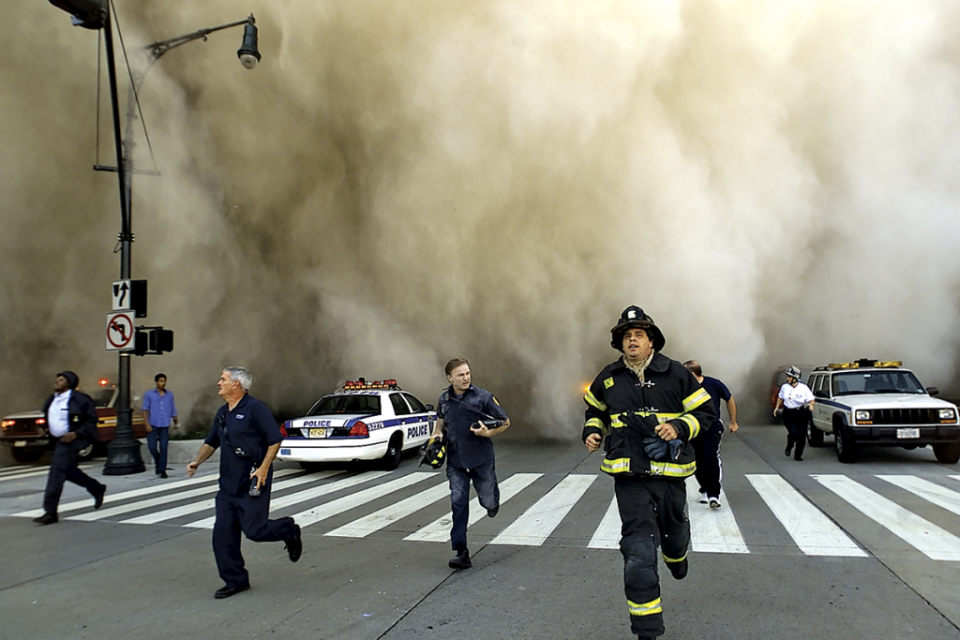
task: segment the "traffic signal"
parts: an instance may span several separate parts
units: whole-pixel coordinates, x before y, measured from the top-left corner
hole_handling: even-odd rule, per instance
[[[146,355],[148,350],[149,336],[148,332],[139,329],[135,331],[134,338],[134,347],[133,354],[139,356]]]
[[[173,351],[173,344],[174,334],[172,330],[157,328],[152,331],[149,336],[149,347],[150,351],[158,353]]]
[[[174,332],[160,327],[150,327],[142,326],[136,328],[134,339],[134,348],[132,352],[136,356],[153,355],[162,355],[162,353],[172,351],[174,340]]]

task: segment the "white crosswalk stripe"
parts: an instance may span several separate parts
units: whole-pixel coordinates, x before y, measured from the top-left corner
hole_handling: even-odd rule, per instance
[[[878,475],[864,478],[870,487],[839,473],[809,476],[839,499],[848,516],[860,519],[862,515],[891,532],[880,547],[849,536],[851,522],[832,508],[830,517],[797,488],[776,473],[745,474],[749,487],[763,502],[750,512],[750,520],[738,523],[743,502],[736,494],[733,505],[721,492],[722,508],[712,510],[699,503],[694,479],[688,479],[687,504],[691,527],[691,551],[701,553],[747,554],[771,548],[767,537],[751,552],[751,542],[761,529],[784,541],[773,529],[781,527],[800,554],[822,557],[860,557],[892,551],[890,540],[906,549],[915,548],[933,560],[960,562],[960,487],[945,486],[960,479],[960,475],[921,477],[910,475]],[[386,471],[306,473],[293,467],[275,470],[271,501],[271,516],[292,515],[302,528],[317,527],[324,536],[356,538],[395,536],[406,541],[449,543],[452,522],[447,479],[435,472],[414,471],[401,476]],[[544,475],[540,473],[516,473],[500,480],[501,508],[498,518],[490,520],[475,496],[471,500],[468,526],[479,539],[497,545],[537,546],[568,543],[571,539],[590,549],[615,550],[619,548],[620,518],[610,482],[597,482],[598,474]],[[148,525],[158,524],[208,530],[214,525],[218,473],[212,473],[194,478],[152,483],[132,490],[107,494],[104,508],[94,511],[88,494],[59,505],[60,520]],[[570,512],[587,497],[593,516],[575,521]],[[0,480],[42,475],[46,470],[25,466]],[[32,518],[43,514],[42,508],[11,513],[15,517]],[[415,515],[430,512],[430,522],[421,528]],[[911,510],[919,498],[925,506],[924,518]],[[937,525],[928,520],[934,507],[943,511]],[[338,516],[338,523],[322,529],[322,522]],[[520,500],[524,508],[508,508]],[[474,533],[472,528],[483,520],[482,527]]]
[[[868,555],[861,549],[831,520],[779,475],[767,474],[747,474],[747,479],[787,531],[796,544],[806,555],[815,556],[864,557]]]
[[[596,479],[596,475],[578,475],[567,475],[561,482],[491,541],[491,544],[509,544],[529,546],[539,546],[545,541]]]
[[[838,495],[863,514],[885,527],[908,544],[914,547],[933,560],[960,561],[960,539],[934,524],[906,509],[857,482],[842,475],[814,475],[814,479]]]

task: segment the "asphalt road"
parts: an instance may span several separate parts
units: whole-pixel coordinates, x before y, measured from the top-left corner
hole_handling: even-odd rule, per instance
[[[90,497],[73,485],[64,490],[59,524],[39,528],[28,519],[40,504],[45,475],[43,466],[0,468],[0,544],[3,548],[0,595],[3,638],[278,638],[343,639],[630,638],[622,584],[622,561],[616,547],[616,523],[606,518],[613,496],[612,480],[599,472],[600,454],[588,455],[580,444],[504,441],[498,445],[498,472],[506,499],[496,519],[481,517],[469,529],[474,568],[454,573],[445,563],[453,555],[444,539],[449,508],[443,473],[420,470],[410,456],[392,474],[348,466],[308,475],[291,465],[277,465],[273,515],[293,515],[304,524],[304,556],[291,565],[281,543],[243,543],[253,588],[224,601],[212,598],[220,585],[210,547],[210,505],[215,489],[215,467],[202,467],[203,476],[189,480],[180,466],[165,481],[148,474],[102,478],[110,486],[103,509],[94,513]],[[839,465],[831,448],[807,449],[803,463],[783,456],[784,429],[757,425],[723,437],[724,506],[716,511],[692,501],[690,515],[694,533],[690,575],[679,583],[662,570],[666,639],[887,638],[960,639],[960,466],[935,463],[932,451],[866,450],[857,465]],[[102,462],[89,468],[99,475]]]

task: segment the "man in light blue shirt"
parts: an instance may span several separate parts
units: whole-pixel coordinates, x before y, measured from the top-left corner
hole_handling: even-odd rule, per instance
[[[172,421],[176,428],[180,426],[173,393],[166,389],[167,376],[163,373],[158,373],[155,377],[156,388],[148,391],[144,394],[142,409],[144,421],[146,426],[149,450],[154,459],[156,467],[156,473],[162,478],[167,478],[166,469],[169,428]]]

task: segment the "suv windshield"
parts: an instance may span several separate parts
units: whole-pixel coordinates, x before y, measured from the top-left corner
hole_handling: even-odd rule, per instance
[[[376,395],[334,395],[321,398],[307,413],[307,417],[335,414],[355,414],[376,415],[381,413],[380,397]]]
[[[838,373],[834,374],[832,380],[832,391],[834,396],[856,394],[901,393],[925,394],[924,390],[917,379],[911,372],[902,370],[873,370]]]

